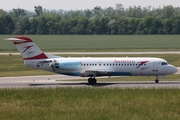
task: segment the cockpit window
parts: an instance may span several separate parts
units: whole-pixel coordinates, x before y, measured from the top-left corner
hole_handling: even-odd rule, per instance
[[[164,62],[162,62],[162,65],[168,65],[168,63]]]

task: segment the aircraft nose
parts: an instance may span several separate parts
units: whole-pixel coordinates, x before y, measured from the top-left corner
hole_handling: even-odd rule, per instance
[[[171,65],[167,65],[169,66],[166,66],[165,71],[166,74],[173,74],[178,72],[178,70],[175,66]]]

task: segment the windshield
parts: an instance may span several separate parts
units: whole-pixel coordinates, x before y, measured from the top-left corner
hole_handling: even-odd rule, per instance
[[[168,65],[168,63],[166,62],[162,62],[162,65]]]

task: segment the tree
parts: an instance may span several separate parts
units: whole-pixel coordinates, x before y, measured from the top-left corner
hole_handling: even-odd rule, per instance
[[[93,10],[95,17],[101,17],[103,12],[102,11],[101,7],[100,6],[96,6],[96,8],[95,6]]]
[[[129,19],[129,26],[128,24],[129,28],[128,34],[136,34],[137,29],[139,24],[141,21],[141,19],[139,18],[133,18]]]
[[[33,11],[35,11],[37,16],[41,16],[39,15],[43,14],[42,6],[39,5],[34,7],[35,10]]]
[[[13,31],[15,26],[14,21],[13,21],[11,16],[9,15],[0,15],[0,34],[11,34]]]
[[[146,17],[144,18],[143,18],[141,22],[140,22],[138,26],[138,30],[137,30],[139,34],[158,34],[163,27],[162,22],[158,19],[154,17]]]
[[[111,34],[117,34],[118,29],[117,22],[116,23],[115,19],[111,20],[108,22],[108,30],[109,28],[108,33]]]
[[[129,7],[128,11],[127,12],[127,16],[129,17],[142,18],[143,16],[141,6],[137,6],[139,7],[135,6],[133,7]]]
[[[108,28],[108,24],[109,20],[107,17],[103,17],[101,18],[95,18],[93,22],[92,23],[93,29],[92,27],[93,33],[94,34],[107,34],[108,30],[107,32]]]
[[[30,19],[29,23],[30,21],[30,27],[29,34],[37,34],[37,32],[38,20],[35,18],[31,18],[33,19]]]
[[[172,19],[165,19],[163,22],[163,30],[164,34],[172,34],[173,32],[173,27],[172,23],[173,23]]]
[[[174,16],[174,9],[172,5],[168,5],[170,6],[164,6],[163,11],[163,18],[170,18]]]
[[[84,11],[86,17],[88,18],[92,17],[92,13],[89,9]]]
[[[115,7],[117,15],[119,16],[123,16],[125,11],[123,5],[121,4],[116,4],[116,7]]]
[[[78,23],[76,27],[76,31],[75,34],[79,34],[84,35],[87,33],[88,19],[89,18],[83,17],[82,17],[78,19]]]
[[[13,9],[10,11],[5,11],[0,8],[0,34],[179,34],[179,23],[180,17],[178,17],[180,14],[180,7],[173,7],[172,5],[156,8],[149,6],[145,7],[137,6],[133,6],[125,9],[122,4],[116,4],[115,10],[113,7],[108,7],[103,9],[97,5],[94,9],[90,10],[89,9],[85,10],[75,10],[65,11],[61,9],[59,10],[52,10],[44,9],[39,5],[34,7],[34,11],[33,12],[22,9],[21,8]]]
[[[19,8],[15,9],[12,9],[12,11],[10,11],[10,15],[16,24],[16,22],[17,22],[22,18],[26,16],[27,16],[27,14],[26,10]]]
[[[0,15],[0,34],[5,34],[5,29],[4,31],[5,27],[4,29],[3,18],[4,20],[3,15]]]
[[[37,18],[38,23],[37,30],[37,34],[48,34],[49,33],[47,25],[47,20],[45,16],[42,15]]]
[[[18,23],[16,27],[16,31],[13,32],[16,34],[29,34],[30,26],[31,26],[29,21],[29,17],[25,17],[21,19]]]
[[[7,13],[2,9],[0,9],[0,15],[5,15]]]
[[[124,17],[123,18],[119,18],[117,21],[118,27],[118,34],[129,34],[130,27],[129,26],[129,19]]]
[[[178,16],[174,18],[173,19],[172,25],[173,29],[173,33],[176,34],[180,34],[180,16]]]

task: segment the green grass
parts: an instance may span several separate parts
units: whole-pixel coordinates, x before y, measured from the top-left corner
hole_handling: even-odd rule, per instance
[[[29,37],[44,51],[173,51],[177,50],[176,51],[180,50],[180,35],[27,35],[27,37]],[[15,37],[11,35],[0,35],[0,50],[1,52],[6,51],[17,51],[13,44],[7,41],[2,40],[9,37]]]
[[[27,67],[23,64],[23,61],[20,55],[15,55],[11,56],[5,55],[0,55],[0,77],[15,76],[21,76],[38,75],[52,75],[56,73],[53,73],[45,71],[34,69]],[[128,55],[130,57],[159,57],[167,60],[169,63],[174,65],[178,67],[180,66],[180,55],[176,55],[170,54],[171,55],[166,54],[164,55]],[[68,56],[75,57],[107,57],[123,57],[127,55],[70,55],[70,54],[68,55],[60,55],[66,57]]]
[[[124,89],[112,88],[114,89],[96,88],[46,88],[35,88],[33,89],[0,89],[0,120],[18,120],[22,119],[27,120],[67,120],[71,119],[76,120],[127,120],[131,119],[136,120],[180,120],[180,108],[179,110],[180,103],[180,93],[179,89]]]

